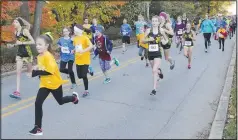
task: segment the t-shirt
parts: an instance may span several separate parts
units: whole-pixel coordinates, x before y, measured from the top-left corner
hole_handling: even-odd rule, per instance
[[[181,23],[181,24],[176,23],[175,28],[176,36],[182,36],[183,32],[185,28],[185,24]]]
[[[53,75],[50,75],[40,76],[40,88],[56,89],[63,84],[69,81],[67,80],[63,80],[61,77],[59,69],[57,64],[55,60],[53,55],[49,52],[48,51],[43,54],[44,55],[39,55],[37,56],[38,66],[40,70],[43,70],[52,74]]]
[[[137,21],[136,23],[135,21],[136,31],[136,35],[144,33],[144,26],[148,24],[144,21],[141,22]]]
[[[129,24],[124,24],[122,25],[121,26],[121,30],[120,31],[123,37],[124,36],[130,36],[131,34],[132,29],[131,28]]]
[[[83,50],[87,48],[92,45],[92,44],[88,37],[84,35],[80,36],[75,36],[73,40],[73,44],[75,47],[75,63],[78,65],[89,65],[91,63],[90,58],[90,53],[89,51],[85,52],[82,54],[77,51],[79,50]]]
[[[69,60],[73,60],[74,62],[74,54],[71,54],[71,51],[74,50],[73,41],[70,39],[72,38],[66,39],[63,37],[62,37],[58,40],[57,44],[61,46],[60,51],[60,53],[61,61],[68,62]]]
[[[144,33],[142,34],[137,35],[137,40],[139,40],[139,46],[144,47],[142,48],[148,49],[148,43],[143,43],[142,40],[144,38],[145,34]]]
[[[228,36],[227,35],[226,29],[222,28],[221,27],[218,31],[218,35],[220,38],[224,38]],[[225,35],[225,36],[224,37],[224,35]]]
[[[101,37],[96,37],[96,45],[98,50],[99,56],[99,58],[103,60],[110,61],[111,59],[110,55],[108,54],[106,49],[105,46],[105,39],[102,35]]]

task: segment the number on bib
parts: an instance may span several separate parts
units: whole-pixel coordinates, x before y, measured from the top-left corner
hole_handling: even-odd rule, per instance
[[[70,52],[68,47],[61,47],[61,51],[62,53],[66,53],[69,54]]]
[[[149,44],[149,52],[152,52],[159,51],[159,47],[158,44]]]
[[[192,42],[190,41],[185,41],[185,46],[191,46],[192,44]]]
[[[83,50],[82,45],[76,45],[75,48],[76,48],[76,52],[79,52]]]
[[[181,35],[182,33],[182,31],[180,29],[178,32],[178,35]]]
[[[124,36],[125,34],[126,36],[127,32],[122,32]]]

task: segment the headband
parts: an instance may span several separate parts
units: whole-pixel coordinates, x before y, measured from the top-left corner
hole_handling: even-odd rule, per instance
[[[51,32],[46,32],[45,35],[51,39],[52,40],[53,40],[53,36],[52,38]]]
[[[16,19],[22,27],[23,25],[24,27],[24,22],[19,18],[16,18]]]

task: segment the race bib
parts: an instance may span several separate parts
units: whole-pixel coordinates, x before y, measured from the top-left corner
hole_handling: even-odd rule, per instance
[[[191,46],[192,44],[192,42],[190,41],[185,41],[185,46]]]
[[[149,52],[154,52],[159,51],[159,47],[158,44],[149,44]]]
[[[179,30],[178,33],[178,35],[182,35],[183,32],[181,31],[183,30]]]
[[[61,51],[62,53],[66,53],[69,54],[70,52],[68,47],[61,47]]]
[[[124,32],[121,33],[124,35],[126,35],[128,33],[124,31]]]
[[[82,45],[77,45],[75,46],[76,52],[79,52],[83,50]]]

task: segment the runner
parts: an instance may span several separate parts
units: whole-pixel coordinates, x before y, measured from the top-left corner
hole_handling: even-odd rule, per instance
[[[156,95],[158,75],[158,73],[161,75],[163,75],[161,71],[160,70],[161,61],[162,57],[161,48],[161,43],[165,45],[166,44],[168,43],[168,38],[163,29],[164,28],[159,27],[159,17],[157,16],[153,16],[152,19],[152,30],[147,30],[145,34],[145,38],[142,41],[145,43],[149,43],[148,56],[152,68],[153,78],[153,89],[150,95]]]
[[[182,17],[182,22],[186,27],[187,21],[188,23],[188,19],[185,12]]]
[[[172,40],[174,33],[169,20],[170,19],[168,14],[167,14],[163,12],[161,12],[159,16],[161,20],[160,24],[160,28],[163,28],[163,30],[168,37],[168,42],[166,44],[162,44],[162,46],[164,53],[165,60],[169,62],[170,64],[170,69],[173,70],[175,66],[175,60],[172,60],[171,56],[170,58],[170,49],[172,42]]]
[[[39,54],[37,58],[38,64],[34,68],[32,71],[32,77],[40,76],[40,87],[38,91],[35,103],[35,124],[34,128],[30,131],[29,132],[30,135],[43,135],[42,127],[42,123],[43,111],[42,106],[49,93],[52,93],[59,105],[62,105],[66,103],[73,102],[74,104],[78,104],[78,99],[79,101],[78,94],[74,91],[72,96],[67,96],[63,97],[63,91],[62,86],[66,81],[61,78],[59,69],[53,55],[49,52],[51,49],[53,43],[53,39],[49,32],[47,33],[38,37],[36,40],[36,48]]]
[[[199,17],[197,15],[194,20],[194,22],[196,34],[197,36],[199,29],[198,31],[199,25]]]
[[[104,84],[110,83],[111,82],[111,78],[109,78],[108,73],[111,67],[111,65],[116,64],[114,65],[119,66],[119,61],[115,58],[111,59],[112,46],[113,45],[112,43],[107,36],[103,34],[103,28],[101,27],[97,27],[96,30],[96,38],[95,40],[96,44],[95,55],[96,57],[99,53],[99,62],[102,71],[105,76]]]
[[[125,44],[125,43],[130,44],[130,37],[132,30],[130,25],[128,24],[127,23],[127,19],[125,19],[124,18],[123,23],[121,26],[120,32],[122,36],[122,44],[123,42],[122,46],[123,50],[123,55],[125,51],[127,51]]]
[[[182,23],[182,20],[180,16],[178,16],[177,19],[177,23],[176,23],[174,32],[176,33],[175,41],[176,43],[176,47],[178,48],[180,44],[180,49],[179,53],[181,53],[182,49],[182,36],[185,29],[185,25]]]
[[[196,34],[195,33],[192,29],[191,31],[191,23],[188,22],[186,26],[186,29],[184,34],[183,35],[184,52],[184,54],[188,59],[188,69],[192,68],[191,67],[192,49],[194,45],[194,42],[192,41],[195,41]]]
[[[16,91],[9,95],[11,98],[15,98],[19,99],[21,98],[20,93],[20,84],[21,74],[23,65],[23,61],[27,63],[27,76],[30,77],[30,73],[32,68],[33,57],[30,45],[35,44],[35,42],[29,31],[30,29],[30,24],[22,18],[18,17],[13,22],[13,24],[15,28],[15,35],[17,40],[15,44],[11,46],[17,46],[18,48],[17,54],[16,57],[16,71],[17,75],[16,82]]]
[[[90,51],[93,47],[92,43],[91,42],[88,37],[84,36],[83,33],[83,26],[78,24],[77,23],[74,27],[74,30],[75,36],[73,40],[73,43],[75,47],[75,61],[76,65],[77,73],[79,79],[83,79],[85,91],[83,94],[83,97],[87,96],[89,94],[88,87],[88,77],[87,79],[88,68],[91,62],[90,59]]]
[[[63,30],[63,33],[64,37],[62,37],[59,39],[57,44],[60,49],[60,60],[61,58],[60,65],[60,72],[67,74],[71,77],[70,78],[72,84],[71,89],[75,88],[77,86],[75,80],[75,76],[73,70],[74,56],[74,48],[73,43],[70,36],[69,36],[71,31],[70,28],[65,27]],[[68,68],[66,68],[66,66],[68,63]]]
[[[221,26],[218,30],[217,32],[219,39],[219,49],[221,49],[221,42],[222,44],[222,51],[224,51],[224,49],[225,39],[226,39],[228,34],[226,30],[226,27],[225,26]]]
[[[236,23],[235,17],[233,17],[232,20],[232,31],[234,35],[235,33],[237,24]]]
[[[92,32],[90,27],[93,25],[89,24],[88,19],[89,18],[85,18],[84,21],[83,27],[84,29],[83,35],[86,35],[91,41],[93,44],[92,36]],[[88,72],[92,77],[94,75],[94,71],[92,66],[90,64],[89,67]]]
[[[203,34],[205,42],[205,52],[207,53],[208,46],[211,46],[211,40],[210,40],[212,32],[213,33],[215,33],[215,27],[212,21],[208,18],[208,14],[205,15],[205,19],[201,24],[201,29],[200,29]]]
[[[145,28],[147,24],[144,20],[144,18],[141,14],[139,15],[138,16],[138,21],[135,22],[136,30],[136,35],[138,44],[139,52],[139,56],[141,56],[141,60],[143,60],[145,56],[146,63],[146,67],[150,66],[149,65],[147,57],[147,53],[145,47],[143,47],[141,43],[142,43],[141,41],[142,37],[143,39],[144,37]],[[142,54],[144,51],[144,56],[142,56]]]

